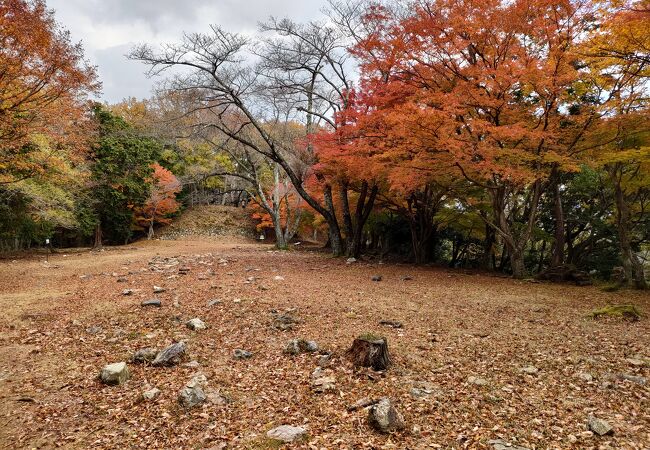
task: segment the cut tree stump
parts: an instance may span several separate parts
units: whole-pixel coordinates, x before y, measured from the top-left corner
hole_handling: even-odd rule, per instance
[[[353,342],[351,348],[347,351],[347,355],[355,366],[370,367],[378,371],[386,370],[390,366],[391,362],[386,338],[372,335],[363,335],[356,338]]]

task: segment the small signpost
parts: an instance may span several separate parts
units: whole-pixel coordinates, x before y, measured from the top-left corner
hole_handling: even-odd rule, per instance
[[[49,262],[49,253],[51,252],[51,248],[50,239],[48,238],[45,239],[46,251],[46,262]]]

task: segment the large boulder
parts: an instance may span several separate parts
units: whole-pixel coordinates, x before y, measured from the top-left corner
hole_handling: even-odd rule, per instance
[[[368,418],[368,422],[371,427],[382,433],[389,433],[395,431],[403,430],[405,427],[405,423],[403,417],[399,411],[393,406],[391,401],[387,398],[383,398],[369,409]]]
[[[126,362],[119,362],[117,363],[109,364],[102,369],[100,373],[100,378],[103,383],[110,385],[119,385],[123,383],[130,378],[130,374]]]
[[[157,366],[172,366],[178,364],[184,356],[186,351],[186,344],[181,341],[170,346],[160,351],[152,362],[152,365]]]

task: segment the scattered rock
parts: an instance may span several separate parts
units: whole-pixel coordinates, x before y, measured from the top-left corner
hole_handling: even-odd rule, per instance
[[[190,387],[186,386],[179,392],[178,401],[184,408],[189,409],[199,405],[206,401],[207,397],[204,391],[200,386],[196,386]]]
[[[478,377],[473,376],[469,376],[467,382],[468,380],[468,383],[480,386],[484,386],[488,384],[488,382],[486,379]]]
[[[200,363],[198,361],[194,360],[189,362],[183,365],[184,367],[193,368],[198,368],[200,367]]]
[[[646,361],[644,359],[640,358],[626,358],[626,362],[627,362],[631,365],[637,367],[643,367],[646,365]]]
[[[323,376],[317,378],[312,381],[311,385],[314,392],[321,393],[331,392],[336,390],[336,379],[332,376]]]
[[[582,372],[584,373],[579,373],[578,376],[580,379],[586,382],[590,382],[593,381],[593,376],[589,373],[588,373]]]
[[[86,331],[90,334],[98,334],[102,332],[103,331],[102,327],[96,326],[92,326],[86,329]]]
[[[383,278],[382,275],[375,275],[371,277],[371,281],[375,282],[379,282],[382,281]]]
[[[540,370],[533,366],[527,366],[520,369],[521,372],[526,374],[533,375],[538,373],[538,371]]]
[[[285,353],[293,355],[297,355],[303,353],[312,353],[318,351],[318,344],[314,341],[310,341],[302,339],[294,339],[289,341],[285,349]]]
[[[287,425],[284,425],[274,428],[266,433],[267,438],[285,443],[291,443],[299,441],[306,437],[307,430],[302,427],[298,427]]]
[[[275,313],[272,324],[273,328],[283,331],[292,330],[299,320],[295,319],[290,313],[279,314]]]
[[[122,291],[122,295],[125,296],[129,296],[133,294],[134,292],[134,290],[132,289],[125,289]]]
[[[207,384],[207,379],[205,375],[201,374],[198,374],[193,377],[179,393],[178,400],[183,407],[189,409],[194,407],[206,401],[207,400],[207,396],[204,390]]]
[[[358,262],[357,261],[357,259],[353,257],[351,257],[346,260],[346,264],[350,264]]]
[[[368,422],[370,426],[380,432],[385,433],[401,430],[405,428],[405,423],[402,415],[392,404],[388,398],[382,398],[379,402],[373,405],[370,409],[368,415]]]
[[[185,354],[186,350],[186,344],[183,342],[178,342],[159,352],[156,357],[152,363],[152,365],[157,366],[172,366],[178,364],[182,358]]]
[[[144,399],[149,401],[154,399],[160,395],[161,391],[157,388],[154,387],[154,388],[147,390],[142,393],[142,395]]]
[[[109,364],[102,369],[100,373],[100,378],[103,383],[110,385],[119,385],[123,383],[130,378],[130,374],[126,362],[119,362],[117,363]]]
[[[385,325],[394,328],[403,328],[403,326],[401,322],[392,320],[382,320],[378,323],[381,325]]]
[[[588,426],[589,430],[600,436],[608,435],[614,433],[614,431],[610,424],[604,420],[597,418],[591,415],[588,419]]]
[[[128,279],[124,277],[120,277],[115,280],[119,283],[124,283],[128,282]]]
[[[488,444],[492,446],[494,450],[531,450],[525,447],[514,445],[512,444],[499,439],[500,440],[492,440],[488,441]]]
[[[241,349],[235,349],[233,355],[234,359],[242,360],[245,359],[250,359],[253,355],[253,353],[249,351]]]
[[[621,374],[617,377],[620,379],[633,382],[641,385],[645,385],[647,383],[647,379],[645,377],[626,374]]]
[[[327,354],[320,356],[317,363],[319,367],[324,368],[328,367],[331,365],[332,359],[332,355],[330,354]]]
[[[436,390],[434,385],[428,382],[425,381],[421,382],[416,382],[414,386],[411,390],[411,395],[416,398],[424,398],[429,396],[433,394]]]
[[[405,275],[407,276],[402,276],[401,279],[403,281],[408,281],[413,280],[413,277],[409,275]]]
[[[284,277],[283,277],[279,275],[278,275],[274,277],[274,280],[277,281],[284,281]]]
[[[156,293],[162,293],[166,291],[166,288],[154,285],[153,288],[153,292]]]
[[[206,329],[207,327],[205,323],[201,320],[198,318],[193,318],[186,323],[187,328],[188,328],[195,331],[202,330]]]
[[[161,307],[162,305],[161,301],[158,299],[149,299],[151,300],[146,300],[141,303],[141,306],[146,307],[150,306],[153,307]]]
[[[136,351],[131,360],[135,363],[150,363],[155,360],[158,353],[157,349],[149,348],[144,348]]]
[[[222,301],[218,299],[213,299],[209,301],[208,300],[207,306],[210,307],[218,305],[222,303]]]

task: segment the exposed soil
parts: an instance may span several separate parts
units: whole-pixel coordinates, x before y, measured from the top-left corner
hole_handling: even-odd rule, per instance
[[[264,436],[267,430],[283,424],[308,427],[309,439],[290,448],[456,448],[491,448],[487,441],[498,439],[532,449],[650,449],[650,385],[619,378],[621,374],[650,378],[650,294],[630,291],[607,293],[594,288],[527,282],[441,269],[359,262],[351,264],[314,251],[279,252],[244,239],[200,239],[145,242],[104,251],[53,255],[47,265],[40,256],[0,262],[0,448],[273,448]],[[162,348],[179,339],[187,342],[190,360],[198,361],[201,366],[160,368],[129,363],[132,379],[120,386],[105,386],[96,378],[103,365],[128,360],[136,350],[145,347]],[[343,356],[355,337],[368,332],[387,337],[392,366],[384,373],[354,369]],[[406,419],[407,431],[383,436],[368,428],[365,409],[348,412],[347,407],[365,397],[375,398],[390,397]],[[326,374],[336,379],[336,391],[317,394],[310,389],[311,376],[320,354],[285,355],[282,349],[293,337],[313,340],[335,356]],[[204,404],[187,412],[177,402],[178,391],[200,370],[228,402]],[[610,303],[633,303],[646,315],[639,321],[586,318],[591,311]],[[273,327],[273,313],[292,309],[300,321],[293,330],[281,331]],[[590,414],[608,421],[615,434],[599,437],[586,432]],[[209,326],[203,331],[189,331],[184,322],[198,316]],[[163,393],[153,401],[142,401],[142,391],[155,385]],[[143,308],[140,303],[155,296],[162,300],[162,308]],[[252,359],[234,360],[235,348],[253,352]],[[381,320],[401,322],[403,329],[379,324]],[[166,293],[153,294],[153,285],[167,288]],[[485,386],[470,381],[470,376],[486,380]],[[373,275],[382,275],[382,282],[370,281]],[[131,296],[121,295],[126,288],[135,290]],[[222,302],[208,307],[210,299]],[[184,276],[178,268],[190,268]]]

